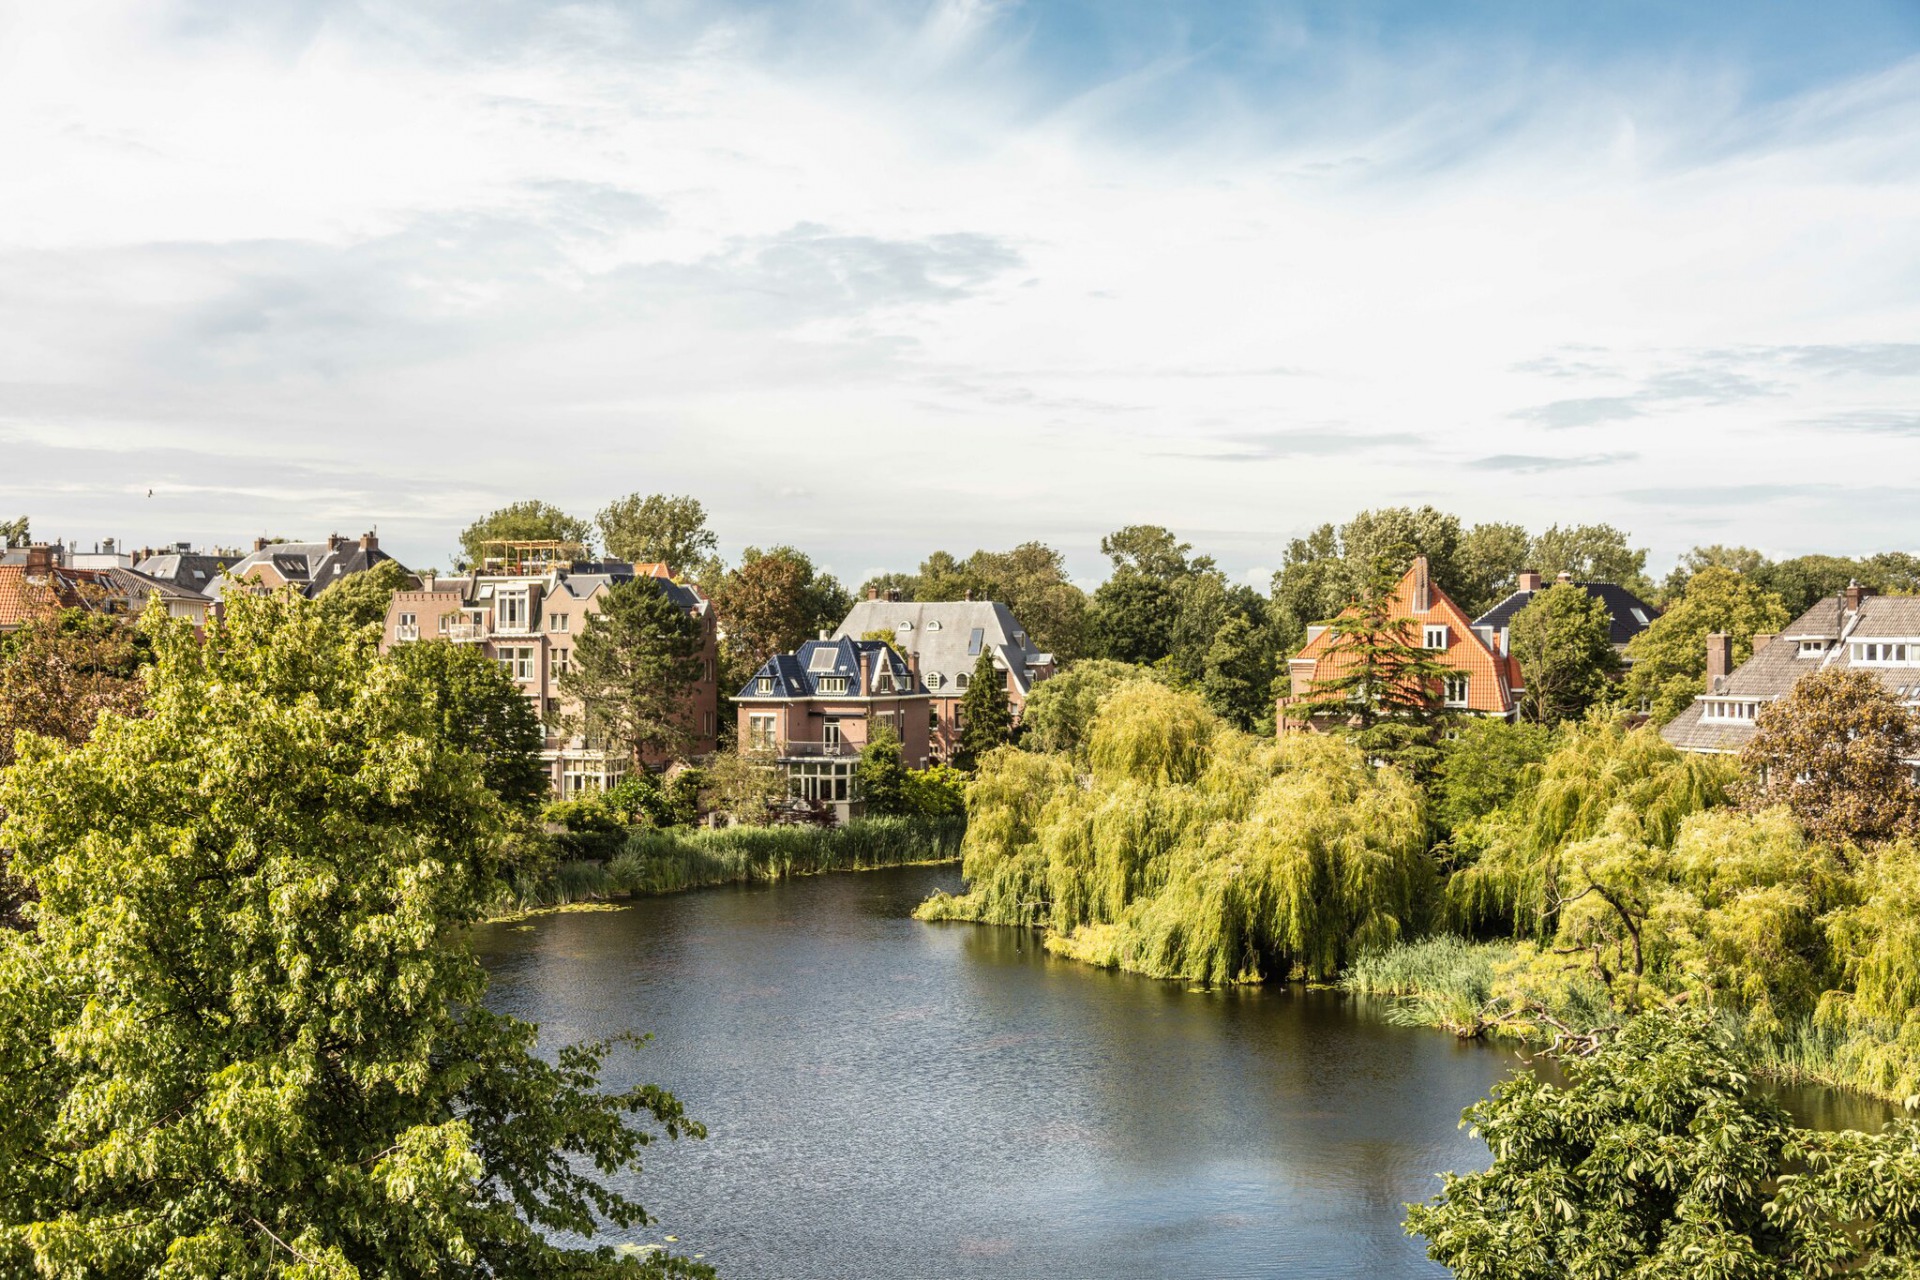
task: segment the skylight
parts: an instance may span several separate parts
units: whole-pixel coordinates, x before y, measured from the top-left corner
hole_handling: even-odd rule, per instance
[[[810,658],[809,671],[813,673],[832,671],[837,666],[839,654],[837,648],[824,646],[815,650]]]
[[[984,640],[984,628],[973,628],[970,635],[968,650],[969,656],[978,656],[982,649]]]

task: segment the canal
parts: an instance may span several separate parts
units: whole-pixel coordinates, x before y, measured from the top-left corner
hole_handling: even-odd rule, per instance
[[[913,921],[909,911],[935,888],[958,888],[956,867],[836,875],[639,901],[621,910],[559,914],[481,929],[478,948],[493,977],[491,1006],[541,1024],[544,1046],[630,1031],[652,1033],[651,1044],[611,1060],[608,1084],[652,1081],[674,1091],[710,1138],[649,1147],[643,1173],[625,1186],[660,1222],[610,1237],[703,1255],[728,1280],[1039,1277],[1443,1277],[1402,1230],[1403,1203],[1433,1194],[1439,1170],[1483,1167],[1485,1150],[1457,1127],[1460,1112],[1519,1061],[1511,1050],[1458,1042],[1440,1032],[1391,1026],[1368,1003],[1289,987],[1200,992],[1052,958],[1024,931]],[[1789,1101],[1821,1124],[1878,1123],[1882,1108],[1810,1092]]]

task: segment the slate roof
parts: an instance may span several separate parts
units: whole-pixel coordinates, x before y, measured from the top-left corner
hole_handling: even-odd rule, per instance
[[[341,539],[336,547],[325,542],[273,544],[233,562],[228,571],[234,579],[242,579],[257,566],[270,563],[291,585],[299,586],[307,596],[314,597],[343,577],[367,570],[394,557],[376,547],[370,549],[362,548],[357,540]],[[216,574],[203,590],[209,596],[223,598],[229,583]]]
[[[1920,597],[1864,596],[1858,612],[1848,612],[1842,595],[1819,600],[1731,674],[1717,679],[1703,698],[1698,698],[1661,730],[1663,738],[1679,749],[1706,752],[1737,752],[1752,738],[1754,722],[1708,719],[1705,713],[1716,698],[1763,705],[1785,695],[1801,677],[1829,666],[1852,669],[1851,642],[1874,639],[1920,639]],[[1872,672],[1895,697],[1911,704],[1920,702],[1920,644],[1909,645],[1910,663],[1901,666],[1861,665],[1857,669]],[[1819,650],[1801,656],[1802,641],[1819,642]]]
[[[766,661],[736,696],[736,701],[773,701],[813,698],[862,698],[876,695],[873,690],[863,686],[862,659],[876,678],[882,669],[893,673],[894,691],[877,696],[911,696],[921,691],[914,687],[907,664],[884,642],[839,637],[827,640],[805,641],[795,653],[778,655]],[[818,681],[827,676],[844,677],[848,682],[846,693],[822,693]],[[764,693],[758,689],[761,678],[771,679],[773,687]]]
[[[1606,582],[1572,582],[1574,586],[1601,600],[1607,609],[1610,620],[1610,640],[1616,647],[1623,646],[1648,627],[1656,611],[1622,585]],[[1515,591],[1474,620],[1473,627],[1507,630],[1514,615],[1529,604],[1537,593],[1532,591]],[[1547,583],[1540,590],[1556,584]]]
[[[886,631],[902,649],[917,656],[920,675],[930,694],[953,698],[962,692],[960,676],[971,676],[981,650],[974,647],[974,631],[980,631],[980,647],[990,649],[997,667],[1010,673],[1015,694],[1023,699],[1041,674],[1034,669],[1051,667],[1053,656],[1038,650],[1005,605],[989,601],[921,602],[878,599],[858,602],[833,634],[837,638],[858,638],[870,632]]]
[[[242,558],[237,554],[164,553],[147,557],[133,567],[140,573],[204,595],[226,570]]]

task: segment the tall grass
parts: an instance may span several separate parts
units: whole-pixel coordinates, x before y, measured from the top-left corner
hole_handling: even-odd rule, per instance
[[[716,885],[763,882],[834,871],[875,869],[958,859],[965,830],[965,818],[864,818],[838,828],[785,826],[765,827],[635,829],[610,861],[558,862],[548,874],[517,883],[498,909],[501,914],[621,896],[651,896]]]

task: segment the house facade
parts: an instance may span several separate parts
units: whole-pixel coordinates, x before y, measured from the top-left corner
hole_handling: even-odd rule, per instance
[[[1492,649],[1467,616],[1431,579],[1426,557],[1418,556],[1396,585],[1389,603],[1389,617],[1403,621],[1408,641],[1424,649],[1431,660],[1450,669],[1440,689],[1432,691],[1441,707],[1461,713],[1511,718],[1517,709],[1512,678],[1516,663]],[[1325,729],[1313,717],[1289,715],[1290,709],[1313,699],[1317,690],[1346,673],[1352,660],[1336,645],[1332,626],[1309,626],[1307,643],[1288,662],[1290,691],[1276,701],[1276,722],[1279,732]],[[1342,617],[1352,616],[1351,608]]]
[[[370,532],[353,541],[336,534],[318,543],[272,543],[256,538],[253,551],[229,564],[224,575],[215,574],[202,590],[217,600],[227,592],[247,583],[252,589],[294,588],[311,598],[348,575],[365,571],[394,558],[380,549],[377,536]]]
[[[212,601],[203,595],[124,567],[78,568],[65,564],[59,547],[36,543],[0,564],[0,631],[14,630],[29,620],[54,616],[64,609],[78,609],[107,616],[138,617],[154,599],[159,600],[170,616],[186,619],[198,630],[204,630]]]
[[[543,752],[556,794],[563,796],[614,785],[627,773],[631,761],[626,751],[553,726],[578,714],[580,708],[561,691],[560,679],[570,668],[574,644],[601,609],[605,594],[616,585],[640,578],[653,583],[701,624],[701,675],[687,695],[681,724],[691,739],[689,754],[704,755],[714,751],[717,729],[717,633],[711,605],[695,588],[674,582],[666,566],[578,560],[555,553],[508,556],[487,561],[474,574],[434,579],[419,590],[395,592],[386,617],[383,648],[426,640],[475,645],[502,666],[550,729]],[[644,761],[650,766],[669,763],[663,758]]]
[[[830,809],[836,821],[844,822],[864,811],[854,767],[875,726],[884,723],[899,736],[905,761],[910,768],[925,768],[931,755],[930,697],[914,676],[909,663],[884,642],[841,637],[806,642],[796,652],[769,658],[734,698],[738,711],[739,748],[743,754],[767,754],[787,776],[790,796],[812,806]]]
[[[837,639],[861,640],[884,633],[905,656],[910,672],[928,696],[930,748],[937,757],[948,760],[958,749],[960,736],[959,707],[981,653],[990,653],[996,670],[1004,680],[1016,723],[1033,685],[1055,673],[1054,655],[1039,650],[1005,605],[990,601],[916,602],[899,600],[897,591],[883,595],[870,590],[867,600],[858,602],[832,635]]]
[[[1818,601],[1779,633],[1752,636],[1752,656],[1736,668],[1732,664],[1733,636],[1722,633],[1707,636],[1706,691],[1661,730],[1662,738],[1681,750],[1719,754],[1736,754],[1752,739],[1760,712],[1789,692],[1802,677],[1830,667],[1864,670],[1877,677],[1890,694],[1910,707],[1920,706],[1920,597],[1881,597],[1855,583],[1842,593]]]

